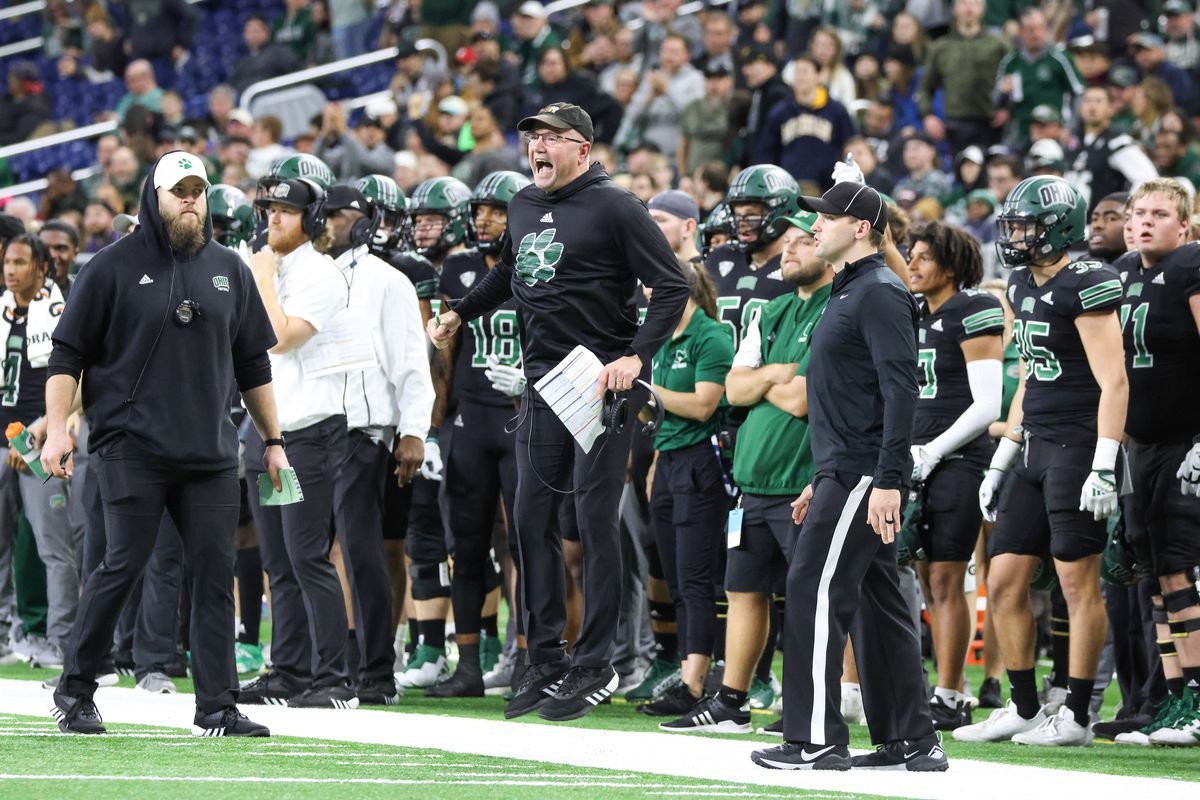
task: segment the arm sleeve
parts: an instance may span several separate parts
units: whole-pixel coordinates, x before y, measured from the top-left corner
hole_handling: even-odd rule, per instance
[[[760,325],[761,309],[753,311],[751,320],[733,359],[731,367],[743,367],[757,369],[763,365]]]
[[[1130,184],[1129,192],[1134,192],[1143,183],[1158,176],[1157,170],[1153,163],[1143,150],[1130,139],[1128,143],[1112,151],[1108,160],[1109,165],[1122,174]]]
[[[398,436],[412,436],[424,439],[429,431],[435,397],[417,295],[410,282],[401,275],[395,275],[388,288],[388,307],[396,312],[386,316],[385,346],[388,359],[387,369],[399,406],[399,423],[397,431]]]
[[[860,328],[874,364],[883,404],[883,425],[882,444],[873,479],[873,487],[883,489],[900,489],[911,472],[911,449],[912,430],[918,392],[916,364],[917,360],[915,309],[911,297],[900,287],[884,284],[873,288],[864,296],[860,309]]]
[[[232,356],[236,381],[241,391],[245,392],[266,384],[272,380],[271,366],[268,351],[277,341],[249,267],[240,263],[243,303],[238,327],[232,346]]]
[[[84,369],[94,362],[100,350],[108,324],[111,306],[108,275],[110,271],[104,257],[97,257],[78,276],[52,337],[54,346],[48,364],[48,375],[66,374],[78,379]]]
[[[641,203],[632,194],[621,197],[620,204],[609,221],[614,226],[613,237],[632,273],[645,285],[653,289],[644,322],[638,329],[625,355],[637,355],[644,364],[648,364],[673,331],[686,305],[689,294],[688,286],[677,260],[662,232]]]
[[[498,306],[513,296],[512,286],[513,266],[511,262],[509,235],[507,229],[504,234],[505,240],[501,246],[501,257],[484,278],[472,288],[470,292],[453,306],[453,310],[459,315],[463,322],[467,322]]]
[[[999,417],[1003,392],[1003,373],[1002,362],[998,360],[980,360],[968,362],[966,366],[973,403],[954,421],[949,428],[926,445],[926,449],[942,457],[958,450],[985,432],[990,424]]]

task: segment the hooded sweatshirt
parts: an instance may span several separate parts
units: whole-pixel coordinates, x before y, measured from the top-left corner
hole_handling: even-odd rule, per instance
[[[531,184],[516,194],[508,205],[508,225],[499,263],[454,307],[464,323],[514,297],[519,311],[526,377],[532,381],[540,378],[581,343],[605,363],[636,353],[647,371],[653,357],[674,330],[690,294],[674,252],[640,200],[611,181],[601,165],[595,163],[584,174],[557,191],[547,193]],[[654,290],[643,324],[639,328],[636,298],[641,291],[639,283]]]
[[[83,379],[83,406],[91,427],[89,451],[94,452],[123,437],[158,459],[194,468],[219,469],[237,466],[238,439],[229,411],[238,389],[244,392],[271,382],[271,369],[267,351],[277,343],[251,273],[237,252],[213,241],[211,217],[205,217],[203,247],[188,258],[172,253],[158,203],[153,168],[142,189],[138,231],[99,251],[81,271],[53,337],[54,347],[49,363],[49,376],[64,374]],[[199,305],[199,312],[187,327],[176,321],[176,309],[185,298]]]

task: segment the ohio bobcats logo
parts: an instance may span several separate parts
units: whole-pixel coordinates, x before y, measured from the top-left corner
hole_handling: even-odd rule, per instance
[[[229,278],[225,276],[213,276],[212,281],[213,285],[218,291],[229,292],[230,290],[230,285]]]
[[[529,233],[521,240],[516,258],[516,266],[517,274],[526,285],[532,287],[539,281],[550,282],[556,275],[555,265],[562,259],[563,245],[554,241],[557,228],[550,228],[538,233]]]
[[[180,168],[189,170],[193,168],[193,162],[186,158],[180,158],[177,163]]]

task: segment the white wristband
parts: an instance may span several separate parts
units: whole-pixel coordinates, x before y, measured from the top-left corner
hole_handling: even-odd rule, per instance
[[[1003,472],[1009,468],[1021,449],[1022,445],[1006,436],[1000,438],[996,451],[989,466],[989,470],[994,469]]]
[[[1092,466],[1092,471],[1114,471],[1116,460],[1120,445],[1118,441],[1102,437],[1097,439]]]

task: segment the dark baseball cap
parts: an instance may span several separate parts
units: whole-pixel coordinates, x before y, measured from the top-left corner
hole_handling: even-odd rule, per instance
[[[726,65],[718,62],[714,62],[705,65],[702,71],[705,78],[722,78],[731,76],[733,74]]]
[[[888,226],[888,213],[886,203],[878,191],[863,184],[852,182],[840,182],[819,197],[800,196],[798,204],[801,209],[831,216],[850,216],[870,222],[873,229],[882,232]]]
[[[342,184],[335,184],[329,188],[326,201],[326,208],[331,211],[350,209],[356,210],[366,214],[370,204],[368,200],[362,192],[353,186]]]
[[[565,103],[552,103],[539,110],[537,114],[522,119],[517,126],[518,131],[527,132],[539,126],[543,126],[558,130],[573,129],[582,135],[587,141],[592,142],[594,133],[593,124],[589,114],[577,105]]]
[[[743,65],[759,61],[763,61],[779,68],[779,59],[772,44],[756,43],[751,43],[740,48],[737,53],[739,62]]]
[[[302,209],[306,208],[317,199],[313,184],[303,179],[289,179],[272,185],[266,194],[255,199],[255,206],[266,207],[276,204]]]
[[[1109,72],[1109,82],[1115,86],[1125,88],[1136,86],[1139,82],[1139,77],[1137,71],[1133,68],[1124,64],[1119,64],[1112,67]]]
[[[700,214],[698,206],[695,200],[685,192],[678,190],[667,190],[652,197],[647,204],[648,210],[660,210],[684,220],[691,219],[700,222]]]
[[[1190,4],[1184,0],[1168,0],[1163,6],[1163,13],[1170,16],[1177,15],[1185,15],[1193,13],[1194,10]]]

